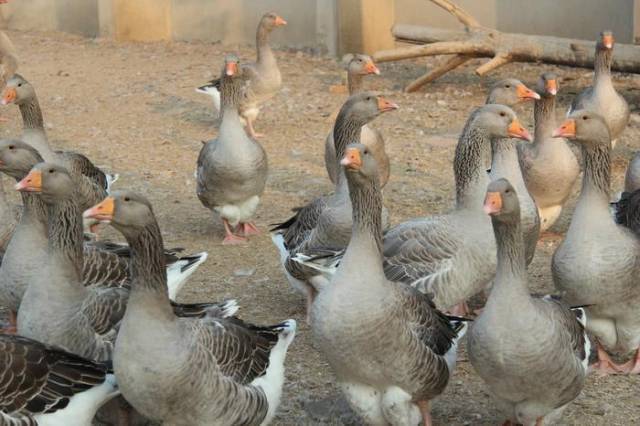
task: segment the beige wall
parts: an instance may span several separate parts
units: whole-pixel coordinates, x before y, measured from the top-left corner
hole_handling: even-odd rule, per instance
[[[428,0],[395,0],[395,15],[397,23],[420,25],[427,25],[444,28],[457,29],[463,28],[459,22],[450,14],[432,3]],[[496,27],[496,0],[454,0],[455,3],[470,13],[484,26],[492,27]],[[533,4],[538,0],[530,0]]]

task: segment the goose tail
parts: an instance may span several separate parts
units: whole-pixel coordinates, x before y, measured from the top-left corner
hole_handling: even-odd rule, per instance
[[[198,253],[181,257],[167,266],[167,280],[169,292],[169,296],[172,301],[175,301],[178,294],[185,282],[206,259],[208,256],[207,252]]]

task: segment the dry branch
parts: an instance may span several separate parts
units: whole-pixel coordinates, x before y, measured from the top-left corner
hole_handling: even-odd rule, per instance
[[[394,26],[392,32],[397,41],[419,44],[415,46],[407,46],[374,53],[374,60],[378,62],[393,61],[425,56],[448,55],[456,55],[442,65],[428,72],[407,86],[407,91],[414,91],[423,85],[443,75],[447,72],[461,65],[472,57],[485,57],[490,59],[475,70],[478,75],[483,75],[510,62],[540,62],[578,67],[593,67],[594,60],[595,42],[557,37],[506,33],[483,27],[468,13],[448,0],[430,0],[456,17],[466,27],[464,31],[445,30],[436,28],[401,24]],[[613,71],[640,73],[640,46],[625,44],[616,44],[612,67]],[[462,57],[467,59],[457,64]]]

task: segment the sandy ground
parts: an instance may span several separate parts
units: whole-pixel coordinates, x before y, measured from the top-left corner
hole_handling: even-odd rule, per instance
[[[168,246],[185,246],[190,251],[208,250],[210,257],[185,287],[180,298],[185,302],[238,298],[243,317],[257,323],[274,323],[286,318],[295,318],[301,326],[287,359],[287,380],[276,424],[358,424],[341,399],[333,375],[312,342],[304,317],[304,301],[288,284],[280,268],[277,253],[267,233],[253,239],[246,247],[222,247],[222,225],[201,205],[195,195],[193,173],[201,142],[215,137],[218,128],[208,98],[194,92],[193,88],[218,74],[225,51],[238,51],[243,59],[252,60],[255,54],[250,46],[225,46],[205,43],[135,44],[85,39],[58,33],[10,33],[20,53],[20,72],[35,85],[45,116],[46,126],[54,146],[81,150],[103,167],[121,173],[117,188],[130,188],[144,193],[152,200]],[[451,73],[417,94],[403,94],[400,89],[424,70],[425,60],[381,65],[382,76],[369,79],[367,87],[385,92],[402,108],[373,122],[384,133],[392,162],[392,176],[384,196],[394,222],[451,209],[454,192],[451,162],[456,138],[471,108],[484,102],[486,87],[501,78],[513,75],[532,85],[542,71],[553,70],[561,76],[560,109],[563,113],[572,96],[591,81],[589,70],[513,63],[483,79],[472,74],[473,64]],[[266,135],[262,141],[269,155],[270,177],[256,221],[264,231],[270,224],[287,218],[292,208],[331,190],[322,161],[324,137],[331,128],[329,117],[346,97],[329,92],[329,86],[341,83],[341,71],[336,60],[281,49],[277,54],[285,81],[281,93],[264,108],[256,127]],[[635,393],[640,385],[639,377],[591,377],[582,395],[567,408],[564,425],[627,425],[640,419],[640,400]],[[483,385],[470,366],[463,348],[457,370],[445,393],[433,403],[434,424],[460,425],[497,424],[501,421]],[[614,191],[619,190],[628,159],[637,148],[640,118],[639,76],[618,75],[615,82],[632,106],[632,121],[614,152]],[[559,240],[551,238],[541,240],[529,275],[532,292],[552,292],[549,259]],[[18,135],[21,123],[16,107],[1,109],[0,114],[11,119],[0,131],[2,137]],[[533,111],[530,104],[518,110],[522,120],[531,125]],[[557,230],[566,228],[566,214]]]

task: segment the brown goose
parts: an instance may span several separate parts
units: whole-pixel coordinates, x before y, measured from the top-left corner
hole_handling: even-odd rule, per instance
[[[313,269],[307,268],[294,259],[300,257],[305,258],[320,251],[344,249],[350,238],[352,225],[351,220],[352,215],[347,182],[343,170],[340,170],[333,194],[316,199],[298,211],[295,217],[282,224],[277,225],[273,230],[272,239],[279,250],[285,273],[291,284],[306,296],[309,308],[318,289],[326,280]],[[348,143],[359,141],[362,127],[383,113],[397,109],[397,105],[372,92],[364,92],[352,96],[347,100],[341,109],[334,126],[335,151],[338,155],[334,160],[337,165]]]
[[[359,144],[349,146],[341,163],[345,168],[353,211],[353,232],[343,260],[332,280],[318,295],[312,306],[310,317],[314,340],[327,359],[349,404],[362,418],[365,423],[378,425],[389,424],[416,425],[421,417],[424,425],[431,425],[430,401],[444,390],[455,365],[457,341],[464,333],[466,325],[449,323],[448,318],[436,310],[432,302],[424,295],[409,286],[388,281],[383,270],[382,241],[382,201],[375,158],[366,146]]]
[[[553,133],[553,137],[565,137],[580,144],[584,165],[584,174],[581,192],[565,238],[555,251],[552,261],[553,282],[566,301],[573,305],[585,305],[588,317],[587,330],[593,334],[597,341],[599,360],[595,367],[601,374],[618,373],[640,373],[640,318],[637,314],[637,307],[640,302],[640,287],[636,284],[640,271],[640,239],[631,230],[614,222],[609,210],[611,167],[611,138],[609,129],[604,118],[591,111],[579,110],[573,112],[565,122]],[[614,364],[605,350],[625,355],[635,351],[636,355],[628,364],[621,366]]]
[[[93,165],[86,157],[71,151],[55,151],[51,148],[44,127],[44,121],[40,105],[33,85],[17,73],[9,79],[3,92],[1,101],[2,105],[15,104],[19,107],[23,121],[23,133],[19,139],[35,148],[46,161],[58,162],[71,170],[74,174],[83,202],[83,206],[92,205],[104,197],[112,184],[119,176],[106,174]]]
[[[255,138],[261,136],[253,129],[253,122],[258,116],[262,104],[277,94],[281,86],[281,76],[275,56],[269,44],[269,35],[276,28],[288,24],[285,20],[272,11],[264,15],[258,24],[256,38],[257,62],[243,65],[243,70],[247,78],[248,89],[245,96],[239,106],[239,112],[243,125],[246,125],[250,137]],[[225,105],[221,98],[221,85],[223,76],[195,89],[197,92],[207,94],[212,97],[215,109],[222,114],[221,104]]]
[[[179,318],[174,315],[167,296],[167,288],[162,249],[163,245],[161,233],[149,201],[137,194],[129,192],[117,192],[100,204],[87,211],[85,215],[109,222],[125,236],[131,248],[133,277],[131,297],[117,339],[114,357],[114,368],[122,394],[136,409],[149,418],[173,425],[198,425],[215,423],[253,425],[266,425],[271,421],[279,404],[284,380],[284,364],[287,348],[294,338],[296,323],[292,319],[274,326],[262,327],[246,324],[239,320],[222,316],[194,319]]]
[[[4,425],[23,425],[56,426],[65,425],[90,426],[97,410],[106,402],[120,393],[110,367],[24,337],[0,334],[0,380],[4,385],[0,394],[0,423]]]
[[[559,217],[563,207],[571,192],[580,172],[580,168],[575,155],[565,140],[553,138],[552,133],[556,126],[556,98],[559,88],[557,76],[552,73],[543,73],[539,79],[537,89],[541,95],[541,99],[536,101],[534,109],[535,131],[533,144],[519,146],[519,152],[520,164],[527,188],[535,200],[540,218],[540,227],[542,231],[549,229]]]
[[[613,55],[614,37],[611,31],[603,31],[596,45],[593,86],[586,89],[575,97],[568,112],[568,116],[575,111],[581,109],[593,111],[604,118],[611,132],[612,148],[615,148],[616,142],[628,124],[630,116],[630,110],[627,102],[614,88],[611,73],[611,66]]]
[[[518,157],[518,146],[515,140],[492,140],[491,146],[492,156],[490,178],[494,180],[505,177],[515,188],[518,195],[521,211],[521,219],[525,242],[527,265],[533,260],[540,230],[540,220],[535,202],[526,187]],[[512,107],[521,102],[533,99],[540,99],[540,95],[527,87],[517,79],[505,79],[495,84],[489,93],[487,103],[500,104]]]
[[[221,93],[223,108],[219,133],[217,138],[209,141],[203,146],[198,156],[196,174],[197,184],[196,193],[203,205],[221,217],[225,228],[225,237],[222,244],[234,244],[246,242],[246,236],[259,233],[251,220],[257,210],[260,199],[265,187],[268,170],[267,156],[262,146],[245,132],[240,121],[238,109],[245,92],[243,86],[246,77],[244,69],[240,67],[238,58],[234,55],[226,55],[221,82]],[[235,234],[231,227],[238,227]]]
[[[370,56],[362,54],[348,54],[342,60],[346,62],[347,72],[347,81],[349,96],[363,92],[362,83],[363,77],[370,74],[380,74],[379,70],[374,63]],[[385,186],[389,179],[390,169],[389,159],[385,151],[385,143],[382,134],[377,130],[366,125],[361,128],[360,142],[367,146],[374,154],[379,165],[380,176],[381,180],[381,187]],[[340,170],[336,161],[336,155],[333,131],[330,132],[325,141],[325,165],[331,182],[335,184]]]
[[[82,214],[78,207],[73,179],[63,167],[49,163],[40,163],[34,167],[28,175],[16,185],[17,190],[36,193],[44,202],[48,219],[48,243],[46,247],[46,257],[28,284],[18,311],[18,332],[23,335],[66,348],[73,352],[91,359],[104,360],[111,358],[112,341],[115,337],[114,327],[120,322],[129,297],[130,269],[133,259],[127,259],[108,272],[106,278],[87,287],[83,279],[96,280],[99,275],[92,270],[83,278],[84,250],[82,234]],[[174,304],[176,311],[182,315],[201,317],[208,314],[206,304],[182,305]],[[118,278],[126,274],[126,278],[109,282],[108,278],[115,274]],[[218,311],[220,306],[212,303],[211,310]]]
[[[491,293],[481,314],[473,323],[468,335],[468,348],[469,358],[474,368],[483,379],[507,423],[527,425],[557,424],[565,406],[577,397],[583,388],[588,368],[590,344],[584,328],[586,319],[584,310],[580,308],[574,312],[562,303],[550,297],[534,298],[528,293],[525,250],[517,191],[505,178],[490,182],[483,209],[491,216],[497,245],[498,266]]]

